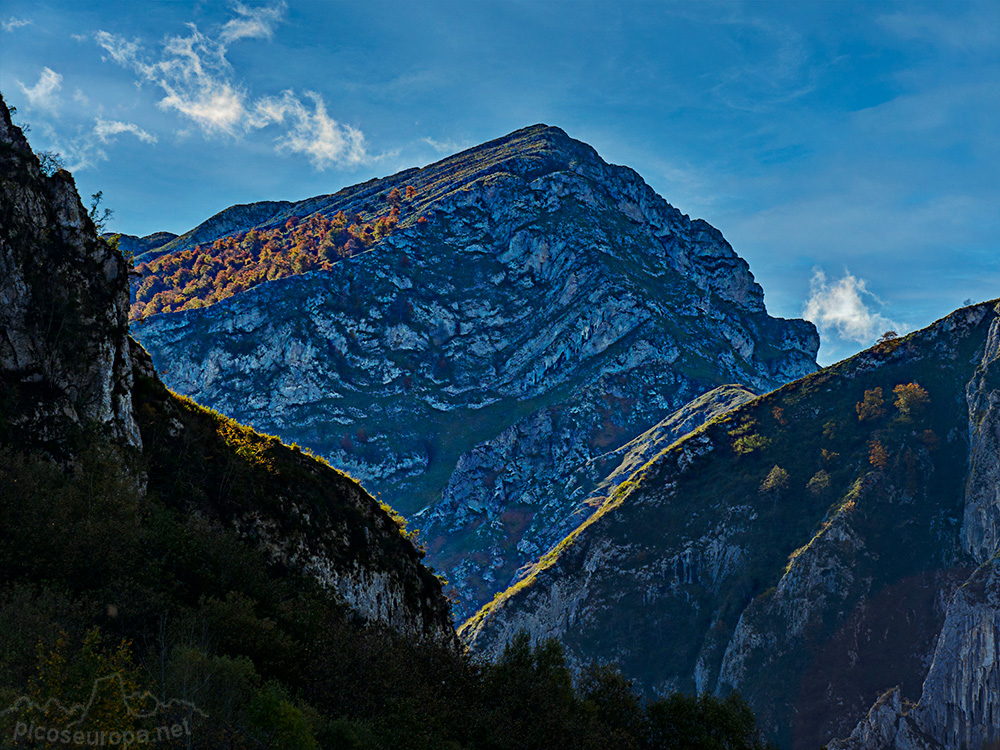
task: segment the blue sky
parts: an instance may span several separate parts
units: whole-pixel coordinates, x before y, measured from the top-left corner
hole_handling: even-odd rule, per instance
[[[535,122],[549,123],[594,146],[607,161],[632,166],[676,208],[716,225],[751,266],[773,315],[812,318],[822,329],[821,362],[831,362],[864,347],[885,329],[915,330],[964,303],[1000,296],[1000,2],[691,2],[552,0],[407,0],[247,2],[4,0],[0,7],[0,88],[37,149],[58,151],[73,171],[84,196],[101,189],[115,216],[110,229],[140,235],[162,230],[182,233],[228,205],[267,199],[297,200],[436,159]]]

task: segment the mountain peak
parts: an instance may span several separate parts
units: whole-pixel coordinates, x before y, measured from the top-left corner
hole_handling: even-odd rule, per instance
[[[216,246],[147,269],[136,298],[187,274],[189,286],[164,291],[172,310],[150,302],[135,330],[173,388],[260,428],[308,445],[364,481],[407,515],[425,510],[419,524],[432,542],[430,555],[458,589],[460,611],[468,612],[602,502],[604,475],[616,467],[606,456],[714,386],[735,382],[763,392],[814,369],[818,339],[812,323],[771,319],[747,264],[716,230],[675,210],[631,169],[606,164],[591,147],[548,125],[533,125],[429,165],[295,204],[260,231],[219,239]],[[449,539],[470,538],[473,549],[456,548]]]

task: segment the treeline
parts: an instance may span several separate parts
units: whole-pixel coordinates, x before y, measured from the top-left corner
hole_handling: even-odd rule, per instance
[[[340,212],[333,216],[315,214],[308,217],[291,217],[281,226],[266,230],[251,230],[215,240],[211,245],[198,245],[191,249],[162,256],[135,267],[138,277],[133,281],[130,317],[134,321],[156,314],[203,307],[240,293],[265,282],[320,269],[329,269],[340,260],[360,253],[391,233],[400,221],[403,201],[412,199],[416,191],[408,185],[404,195],[395,187],[387,196],[388,212],[366,222],[360,214]]]
[[[68,472],[46,459],[7,448],[0,449],[0,486],[6,487],[0,510],[0,703],[0,747],[50,747],[50,730],[106,732],[111,741],[132,737],[134,747],[144,744],[142,733],[168,726],[178,733],[155,740],[161,747],[309,750],[507,750],[709,748],[764,749],[753,715],[738,695],[723,699],[677,695],[647,703],[615,668],[595,665],[574,679],[557,641],[531,645],[525,635],[515,639],[495,664],[359,622],[312,581],[270,564],[262,551],[239,540],[232,530],[188,509],[205,501],[197,490],[205,481],[194,457],[221,466],[227,459],[226,485],[241,502],[262,503],[253,493],[261,478],[288,472],[287,450],[262,439],[247,443],[249,431],[219,417],[211,430],[192,404],[182,415],[191,455],[173,449],[147,401],[138,411],[147,453],[148,488],[143,490],[120,451],[84,435],[81,440],[89,445]],[[58,706],[88,705],[86,720],[78,724]]]

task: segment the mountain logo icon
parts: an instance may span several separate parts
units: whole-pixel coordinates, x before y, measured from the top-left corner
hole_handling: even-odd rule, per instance
[[[65,719],[71,719],[70,726],[79,726],[84,722],[99,695],[109,685],[117,688],[128,715],[136,719],[148,719],[162,713],[180,709],[189,715],[197,714],[203,717],[208,715],[191,702],[179,699],[163,701],[148,690],[140,692],[128,692],[120,673],[113,673],[95,679],[87,702],[65,705],[56,698],[49,698],[41,704],[27,696],[18,697],[10,706],[0,711],[0,717],[24,711],[40,711],[47,715],[55,711]]]
[[[29,696],[21,696],[0,712],[0,720],[8,716],[15,719],[13,738],[16,745],[21,740],[80,745],[123,745],[142,744],[180,738],[183,734],[191,736],[191,721],[196,714],[203,718],[208,716],[192,702],[179,699],[161,700],[150,691],[129,691],[119,671],[95,679],[87,701],[67,704],[54,697],[40,702]],[[96,705],[106,706],[108,699],[119,698],[124,709],[123,726],[107,728],[107,718],[87,723]],[[35,719],[29,719],[30,714],[36,714]],[[148,725],[140,728],[141,722]]]

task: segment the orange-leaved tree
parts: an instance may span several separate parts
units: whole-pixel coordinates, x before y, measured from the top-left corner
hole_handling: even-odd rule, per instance
[[[918,414],[930,400],[927,391],[914,381],[910,383],[898,385],[892,390],[896,397],[894,404],[899,412],[902,419],[908,421]]]
[[[885,414],[883,394],[880,386],[873,389],[866,390],[862,401],[856,404],[856,409],[859,421],[866,421],[876,419]]]

